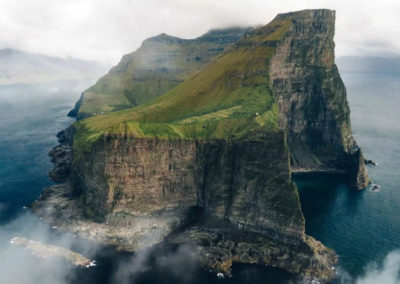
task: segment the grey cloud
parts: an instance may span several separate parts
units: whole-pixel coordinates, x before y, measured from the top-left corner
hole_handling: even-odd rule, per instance
[[[59,56],[65,56],[104,61],[115,64],[124,53],[131,52],[139,46],[143,39],[165,32],[179,37],[190,38],[198,36],[212,28],[234,25],[255,25],[268,23],[277,13],[309,8],[328,8],[337,10],[337,29],[336,38],[338,55],[366,54],[373,53],[378,55],[383,49],[369,46],[366,42],[377,38],[393,48],[392,53],[400,53],[400,39],[394,35],[400,34],[400,27],[397,16],[400,12],[400,2],[392,0],[383,0],[378,3],[359,0],[316,0],[294,1],[287,0],[277,1],[250,0],[246,1],[236,0],[195,0],[191,1],[177,0],[117,0],[113,1],[103,0],[84,0],[80,1],[42,0],[37,1],[23,0],[1,0],[0,5],[0,47],[7,47]]]

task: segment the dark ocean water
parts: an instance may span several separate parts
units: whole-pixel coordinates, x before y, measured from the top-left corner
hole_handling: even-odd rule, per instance
[[[288,283],[292,276],[279,270],[253,265],[234,265],[232,278],[218,279],[215,275],[199,269],[192,264],[190,250],[170,248],[154,252],[147,252],[135,255],[116,253],[112,250],[79,240],[69,235],[61,235],[23,208],[39,196],[43,187],[53,184],[46,175],[51,166],[47,153],[57,142],[54,134],[74,121],[66,116],[83,90],[93,82],[87,81],[38,85],[0,87],[0,283],[181,283]],[[304,175],[294,177],[299,188],[303,211],[306,218],[306,232],[336,251],[340,258],[340,275],[338,283],[399,283],[397,279],[400,265],[400,253],[395,252],[400,246],[400,178],[399,174],[400,146],[400,78],[386,74],[364,74],[346,73],[342,75],[348,90],[348,97],[352,113],[352,122],[354,134],[366,157],[377,161],[379,166],[368,169],[373,182],[382,186],[379,192],[370,191],[356,192],[348,188],[340,176],[318,175]],[[97,260],[97,266],[89,269],[76,269],[61,261],[39,260],[9,245],[9,240],[15,236],[24,236],[33,239],[58,244],[78,251]]]

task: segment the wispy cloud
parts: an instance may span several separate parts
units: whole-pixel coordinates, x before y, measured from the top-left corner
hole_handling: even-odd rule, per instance
[[[1,252],[0,263],[0,283],[30,284],[38,283],[47,284],[67,284],[69,275],[73,271],[74,267],[61,259],[39,259],[31,254],[28,250],[12,245],[9,241],[16,236],[24,236],[43,243],[54,242],[61,246],[68,248],[72,248],[73,242],[70,238],[58,236],[57,239],[53,237],[50,230],[46,225],[39,222],[38,218],[28,213],[22,215],[12,222],[0,227],[0,248]],[[87,253],[91,250],[95,249],[95,247],[88,248]]]
[[[113,275],[112,279],[112,283],[126,284],[134,282],[145,273],[155,273],[160,275],[162,274],[171,281],[173,279],[180,283],[193,283],[196,278],[199,266],[196,263],[195,258],[196,248],[190,245],[182,245],[175,249],[172,250],[167,248],[149,249],[138,252],[130,258],[119,263],[117,269]]]
[[[101,253],[102,247],[76,239],[68,235],[56,234],[47,225],[28,212],[23,214],[10,223],[0,226],[0,283],[27,284],[66,284],[77,281],[75,272],[77,268],[62,259],[39,259],[26,250],[10,244],[10,240],[16,236],[22,236],[45,243],[50,243],[70,249],[91,257]],[[109,279],[110,283],[127,284],[145,280],[156,281],[157,277],[162,277],[171,281],[175,280],[180,283],[199,283],[200,271],[195,259],[196,247],[188,245],[183,245],[177,248],[160,248],[140,251],[129,257],[122,257],[113,264],[113,269]],[[372,263],[366,267],[364,275],[357,278],[352,278],[343,270],[339,275],[339,283],[372,284],[380,283],[385,284],[400,284],[400,251],[393,251],[387,255],[382,263]]]
[[[199,267],[195,259],[195,247],[188,245],[182,245],[177,248],[162,246],[143,250],[131,255],[118,257],[118,254],[99,245],[79,239],[69,234],[62,234],[53,230],[50,226],[32,214],[28,211],[9,223],[0,226],[0,283],[27,284],[62,284],[75,283],[79,281],[95,283],[87,278],[99,271],[90,272],[81,270],[98,268],[80,268],[61,258],[39,258],[22,246],[13,245],[11,241],[14,237],[25,237],[34,241],[63,247],[95,260],[97,256],[104,260],[104,255],[110,254],[113,264],[105,269],[109,269],[109,283],[127,284],[143,278],[162,277],[171,281],[175,280],[179,283],[191,283],[198,278]],[[83,279],[78,279],[80,274]],[[100,266],[105,264],[99,263]]]
[[[379,283],[384,284],[396,284],[400,283],[400,251],[393,251],[387,255],[381,266],[376,263],[372,263],[367,267],[365,275],[357,279],[356,284],[375,284]]]

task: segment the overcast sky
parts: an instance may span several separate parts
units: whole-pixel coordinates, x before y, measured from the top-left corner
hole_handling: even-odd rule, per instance
[[[100,61],[113,64],[117,63],[122,55],[138,48],[144,39],[164,32],[178,37],[191,38],[199,36],[212,28],[236,25],[256,25],[269,23],[277,13],[313,8],[328,8],[337,10],[336,47],[336,55],[400,55],[400,1],[396,0],[291,0],[125,0],[0,0],[0,48],[11,48],[63,57],[69,56]]]

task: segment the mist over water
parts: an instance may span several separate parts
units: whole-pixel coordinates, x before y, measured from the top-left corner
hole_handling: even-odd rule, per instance
[[[193,262],[194,249],[189,246],[142,251],[135,254],[117,253],[111,249],[58,232],[23,208],[39,197],[43,187],[53,184],[46,175],[51,166],[47,152],[58,143],[54,135],[74,121],[66,115],[79,97],[81,92],[93,83],[92,81],[71,81],[59,83],[36,85],[0,86],[0,283],[52,283],[56,284],[79,283],[257,283],[295,283],[291,275],[276,269],[268,269],[263,266],[234,264],[232,278],[218,279],[215,275],[201,269]],[[325,175],[296,176],[308,233],[336,251],[340,258],[340,276],[337,283],[373,283],[392,284],[399,283],[400,249],[400,188],[399,163],[400,157],[400,78],[387,75],[344,73],[342,75],[348,90],[348,97],[352,113],[352,123],[356,138],[366,157],[377,161],[379,166],[368,169],[373,182],[382,186],[379,192],[356,192],[349,189],[341,177]],[[22,236],[35,240],[65,247],[97,261],[97,266],[88,269],[75,267],[61,259],[39,259],[23,249],[10,245],[10,239],[16,236]]]
[[[42,188],[51,184],[47,174],[51,166],[47,153],[57,142],[56,133],[70,124],[73,120],[66,116],[67,110],[71,107],[71,103],[79,98],[80,92],[86,88],[93,80],[71,81],[49,84],[9,86],[0,86],[0,221],[8,220],[24,206],[36,199],[41,192]]]
[[[51,243],[69,248],[74,245],[73,239],[56,233],[46,224],[30,213],[28,209],[22,208],[37,199],[44,187],[52,184],[48,177],[47,173],[51,166],[47,153],[57,142],[55,133],[69,125],[73,120],[65,116],[73,101],[78,99],[81,91],[91,84],[93,80],[74,81],[35,85],[0,86],[0,252],[0,283],[64,283],[74,266],[60,259],[44,260],[33,256],[26,250],[11,245],[10,240],[16,236],[21,236],[46,243]],[[91,249],[89,245],[84,245],[87,252]]]

